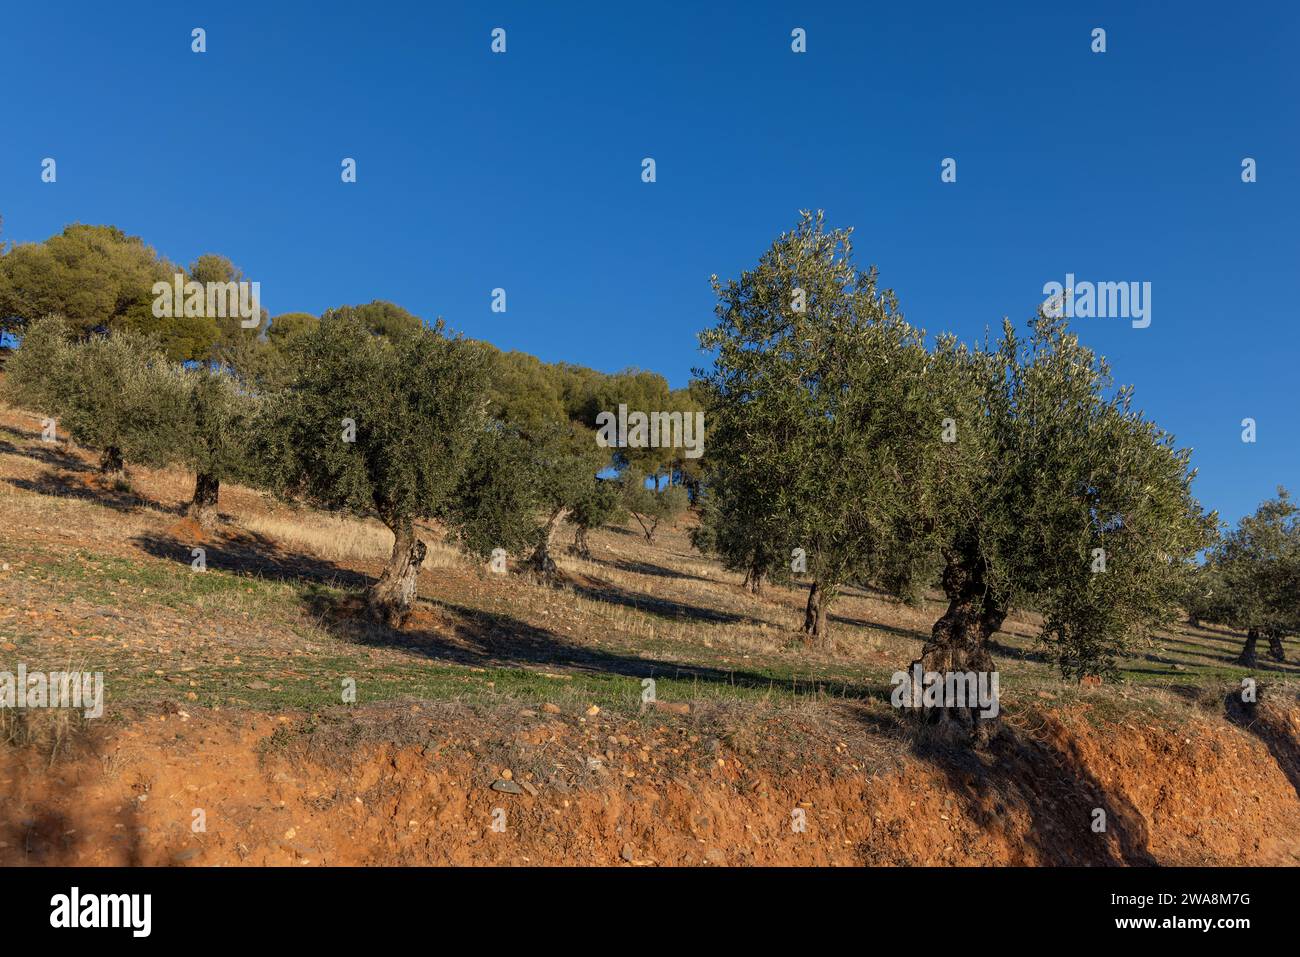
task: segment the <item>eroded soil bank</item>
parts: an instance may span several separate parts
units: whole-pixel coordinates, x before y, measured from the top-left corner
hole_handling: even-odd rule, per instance
[[[65,743],[55,758],[36,746],[0,748],[0,864],[123,865],[465,865],[1294,864],[1300,863],[1300,709],[1271,707],[1161,721],[1108,723],[1073,709],[1046,709],[1009,720],[987,750],[973,754],[908,735],[892,713],[865,704],[739,713],[721,709],[622,715],[513,704],[490,710],[452,703],[424,703],[318,714],[273,716],[170,706]]]

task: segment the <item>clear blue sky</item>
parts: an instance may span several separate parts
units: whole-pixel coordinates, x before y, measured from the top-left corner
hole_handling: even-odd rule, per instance
[[[1195,450],[1200,499],[1234,520],[1283,482],[1300,493],[1300,318],[1294,305],[1300,248],[1299,4],[681,3],[316,3],[7,3],[0,34],[5,86],[0,122],[0,207],[7,241],[42,240],[72,221],[115,224],[183,263],[208,250],[227,255],[260,283],[272,314],[384,298],[503,347],[613,371],[631,365],[659,371],[678,387],[701,361],[694,334],[713,320],[708,274],[736,275],[806,208],[824,208],[832,225],[855,225],[858,259],[877,264],[914,324],[974,339],[1004,316],[1027,321],[1049,280],[1151,281],[1152,326],[1138,330],[1122,319],[1077,319],[1082,339],[1110,357],[1119,380],[1136,384],[1138,405]],[[358,160],[358,183],[340,183],[342,157]],[[490,53],[490,30],[507,29],[507,54]],[[40,161],[57,159],[58,183],[40,183]],[[191,53],[190,30],[205,27],[209,52]],[[492,288],[507,289],[508,313],[489,311]],[[1258,419],[1258,443],[1241,442],[1241,419]],[[790,52],[792,28],[807,29],[807,54]],[[957,159],[957,183],[940,183],[942,158]],[[1240,162],[1255,157],[1259,182],[1242,184]],[[1090,31],[1107,29],[1107,53],[1092,54]],[[656,158],[658,182],[640,182],[644,156]]]

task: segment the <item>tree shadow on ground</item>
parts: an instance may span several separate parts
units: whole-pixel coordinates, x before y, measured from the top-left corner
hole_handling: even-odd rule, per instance
[[[923,642],[929,639],[931,633],[925,630],[896,626],[858,617],[851,617],[833,613],[828,613],[828,619],[832,622],[854,627],[883,632],[900,637],[914,639]]]
[[[718,584],[713,579],[682,572],[648,562],[623,559],[605,559],[593,557],[587,561],[623,572],[682,580],[696,581],[712,584]]]
[[[987,745],[975,750],[907,713],[901,717],[863,710],[862,719],[881,733],[905,740],[914,756],[943,774],[954,800],[961,802],[966,815],[982,830],[1001,834],[1008,847],[1024,846],[1014,865],[1103,865],[1150,866],[1159,863],[1149,850],[1149,833],[1144,817],[1123,794],[1108,791],[1088,768],[1074,741],[1059,733],[1049,739],[1032,734],[1003,720]],[[1105,813],[1105,833],[1093,832],[1094,813],[1099,809]],[[1027,820],[1028,828],[1017,828],[1015,819]]]
[[[30,447],[20,447],[4,440],[0,440],[0,454],[9,454],[25,457],[51,467],[71,472],[86,473],[96,471],[88,465],[74,454],[62,447],[57,443],[43,443]]]
[[[0,783],[0,806],[8,812],[0,815],[0,863],[7,865],[69,866],[84,863],[86,836],[93,827],[77,818],[77,810],[86,810],[86,802],[74,800],[61,807],[56,800],[28,801],[27,796],[33,793],[58,794],[63,784],[58,778],[62,770],[55,758],[69,752],[78,756],[102,757],[99,737],[82,724],[66,731],[61,748],[53,747],[48,737],[39,734],[32,740],[24,741],[21,730],[12,740],[0,741],[7,752],[4,756],[7,775]],[[142,832],[138,820],[138,805],[132,801],[121,807],[112,841],[123,857],[119,864],[133,867],[142,863],[140,849]],[[29,713],[22,713],[16,720],[25,724],[33,723]],[[26,787],[30,780],[35,787]]]
[[[11,478],[5,479],[9,484],[22,490],[56,498],[70,498],[90,502],[124,513],[134,513],[143,507],[178,516],[182,510],[180,506],[169,506],[143,496],[129,488],[118,488],[87,481],[65,472],[47,471],[34,480]]]
[[[1259,739],[1268,750],[1281,771],[1300,797],[1300,748],[1280,715],[1276,717],[1261,709],[1258,703],[1242,702],[1240,690],[1232,690],[1224,697],[1224,710],[1227,720]],[[1264,688],[1257,689],[1260,700],[1264,697]]]
[[[593,581],[589,583],[574,582],[570,586],[575,594],[587,599],[621,606],[667,618],[722,624],[736,624],[767,625],[771,622],[749,616],[690,604],[674,600],[626,590],[606,581]]]
[[[364,619],[358,598],[316,593],[305,596],[308,610],[328,630],[341,639],[355,643],[393,649],[436,662],[471,667],[530,668],[540,667],[579,674],[621,676],[639,681],[643,677],[689,681],[761,691],[786,689],[790,683],[756,672],[645,658],[633,653],[582,645],[548,628],[534,625],[513,616],[450,602],[418,601],[408,624],[398,631]],[[843,686],[846,695],[866,694],[868,688],[834,680],[796,679],[811,692],[813,684]]]
[[[187,541],[165,534],[141,534],[132,539],[133,544],[152,556],[189,565],[194,561],[193,548],[203,547],[206,568],[277,581],[308,581],[349,588],[363,588],[371,583],[365,574],[324,559],[299,553],[285,553],[275,541],[261,534],[238,530],[205,535],[202,540]]]
[[[1000,641],[994,635],[986,643],[987,647],[991,654],[1002,658],[1025,662],[1026,661],[1049,665],[1053,663],[1051,658],[1046,651],[1041,650],[1018,648]]]

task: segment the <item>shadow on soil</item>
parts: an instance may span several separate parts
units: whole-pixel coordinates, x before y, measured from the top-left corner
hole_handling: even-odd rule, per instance
[[[185,541],[168,535],[150,534],[135,536],[131,541],[139,548],[154,557],[190,565],[193,560],[192,549],[197,546],[204,548],[207,568],[271,580],[290,582],[303,580],[341,587],[362,588],[370,582],[369,578],[361,573],[324,559],[280,550],[274,541],[262,535],[243,531],[213,533],[195,541]]]
[[[84,469],[84,473],[93,473],[91,478],[65,471],[47,471],[34,480],[10,478],[6,479],[9,484],[22,490],[53,497],[71,498],[94,503],[124,513],[134,512],[141,508],[149,508],[165,513],[179,515],[181,510],[178,506],[168,506],[142,496],[129,488],[120,488],[100,484],[95,480],[93,470]],[[59,465],[58,469],[65,469],[64,465]]]
[[[986,746],[974,750],[945,733],[905,718],[866,711],[862,719],[878,732],[907,740],[913,755],[943,774],[953,800],[961,803],[967,816],[983,830],[1002,835],[1008,846],[1021,849],[1016,865],[1150,866],[1158,863],[1150,852],[1148,831],[1144,817],[1122,794],[1110,793],[1088,769],[1075,743],[1067,735],[1054,735],[1054,740],[1033,736],[1003,720]],[[1100,833],[1092,830],[1097,810],[1104,811],[1106,830]]]

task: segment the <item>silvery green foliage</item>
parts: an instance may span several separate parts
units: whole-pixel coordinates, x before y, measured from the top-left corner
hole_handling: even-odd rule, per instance
[[[51,415],[61,415],[66,406],[66,398],[70,384],[70,366],[73,348],[70,338],[70,327],[61,317],[52,315],[29,323],[23,333],[20,346],[6,362],[5,397],[14,404]]]
[[[470,553],[486,561],[496,547],[516,555],[529,551],[541,571],[553,570],[549,552],[558,524],[582,508],[585,520],[604,520],[590,511],[597,472],[609,462],[608,451],[598,448],[590,431],[574,423],[550,421],[529,416],[518,422],[493,420],[477,439],[469,466],[444,517],[457,538]]]
[[[569,519],[575,529],[573,550],[583,557],[591,557],[588,535],[591,531],[611,522],[619,520],[624,511],[621,506],[619,484],[611,479],[604,479],[593,475],[577,492]]]
[[[109,335],[93,334],[80,342],[67,339],[68,327],[61,319],[47,318],[31,323],[8,366],[9,387],[16,400],[57,416],[61,430],[83,445],[116,454],[112,458],[159,466],[171,460],[176,448],[178,423],[183,420],[184,390],[178,368],[167,360],[154,341],[123,330]]]
[[[193,471],[210,475],[221,480],[233,480],[251,476],[248,459],[248,431],[255,416],[257,397],[241,388],[237,379],[227,371],[199,365],[181,373],[184,390],[184,416],[182,441],[177,451],[177,460]]]
[[[494,421],[485,426],[475,440],[467,467],[453,497],[441,515],[465,550],[485,562],[497,547],[516,555],[534,547],[537,541],[539,505],[530,449],[527,440],[515,430]]]
[[[442,509],[460,477],[472,442],[482,423],[484,379],[482,357],[461,339],[444,336],[443,326],[395,329],[384,335],[375,334],[352,311],[323,316],[319,324],[292,338],[288,346],[289,384],[267,397],[257,428],[257,455],[264,482],[281,493],[326,508],[376,515],[391,528],[408,527],[417,518],[432,516]],[[344,419],[356,422],[355,442],[342,440]]]
[[[1039,313],[1024,339],[1005,321],[1001,341],[970,350],[949,336],[939,338],[930,370],[959,429],[959,440],[945,447],[935,477],[930,538],[943,562],[950,624],[972,609],[984,641],[1011,608],[1035,608],[1044,615],[1043,637],[1064,675],[1111,671],[1127,645],[1169,619],[1184,593],[1193,556],[1208,545],[1217,519],[1204,513],[1191,492],[1190,451],[1176,449],[1173,438],[1134,409],[1131,387],[1114,388],[1106,361],[1079,343],[1063,321]],[[1094,571],[1096,549],[1105,550],[1105,572]]]
[[[657,531],[663,524],[670,523],[686,511],[688,504],[687,492],[682,486],[669,484],[657,488],[657,478],[648,475],[634,464],[624,467],[617,480],[619,490],[618,509],[631,515],[640,527],[647,540],[653,543]]]
[[[779,576],[794,544],[807,550],[808,575],[815,581],[805,630],[824,637],[827,609],[843,584],[911,565],[904,536],[928,492],[923,475],[938,417],[922,380],[926,359],[922,333],[903,321],[892,293],[878,289],[875,271],[859,271],[852,260],[851,230],[826,230],[821,213],[804,213],[795,229],[782,235],[762,257],[757,267],[724,284],[715,279],[717,325],[701,335],[702,346],[716,352],[713,368],[702,374],[700,390],[709,416],[706,522],[712,527],[698,538],[709,543],[729,567],[745,571],[751,580]]]
[[[754,269],[725,284],[716,282],[718,324],[700,338],[716,359],[701,381],[710,417],[707,538],[734,568],[771,567],[795,545],[806,549],[812,587],[805,629],[823,636],[827,606],[845,582],[869,580],[903,593],[920,577],[936,576],[950,603],[925,649],[928,665],[988,668],[986,643],[1012,608],[1034,608],[1044,614],[1043,638],[1067,675],[1109,670],[1126,644],[1169,617],[1185,588],[1191,557],[1208,544],[1214,525],[1191,494],[1190,453],[1133,408],[1131,388],[1114,389],[1106,363],[1080,344],[1062,320],[1039,315],[1023,339],[1005,322],[1001,340],[971,349],[945,334],[927,351],[922,333],[903,321],[891,292],[877,290],[875,273],[854,269],[849,231],[825,229],[820,215],[804,214],[794,230],[779,237]],[[1099,548],[1108,557],[1104,574],[1093,571]]]
[[[1204,602],[1196,610],[1209,620],[1278,637],[1300,633],[1300,509],[1285,488],[1279,487],[1275,498],[1263,502],[1253,514],[1242,518],[1236,529],[1225,535],[1212,551],[1199,578]]]

